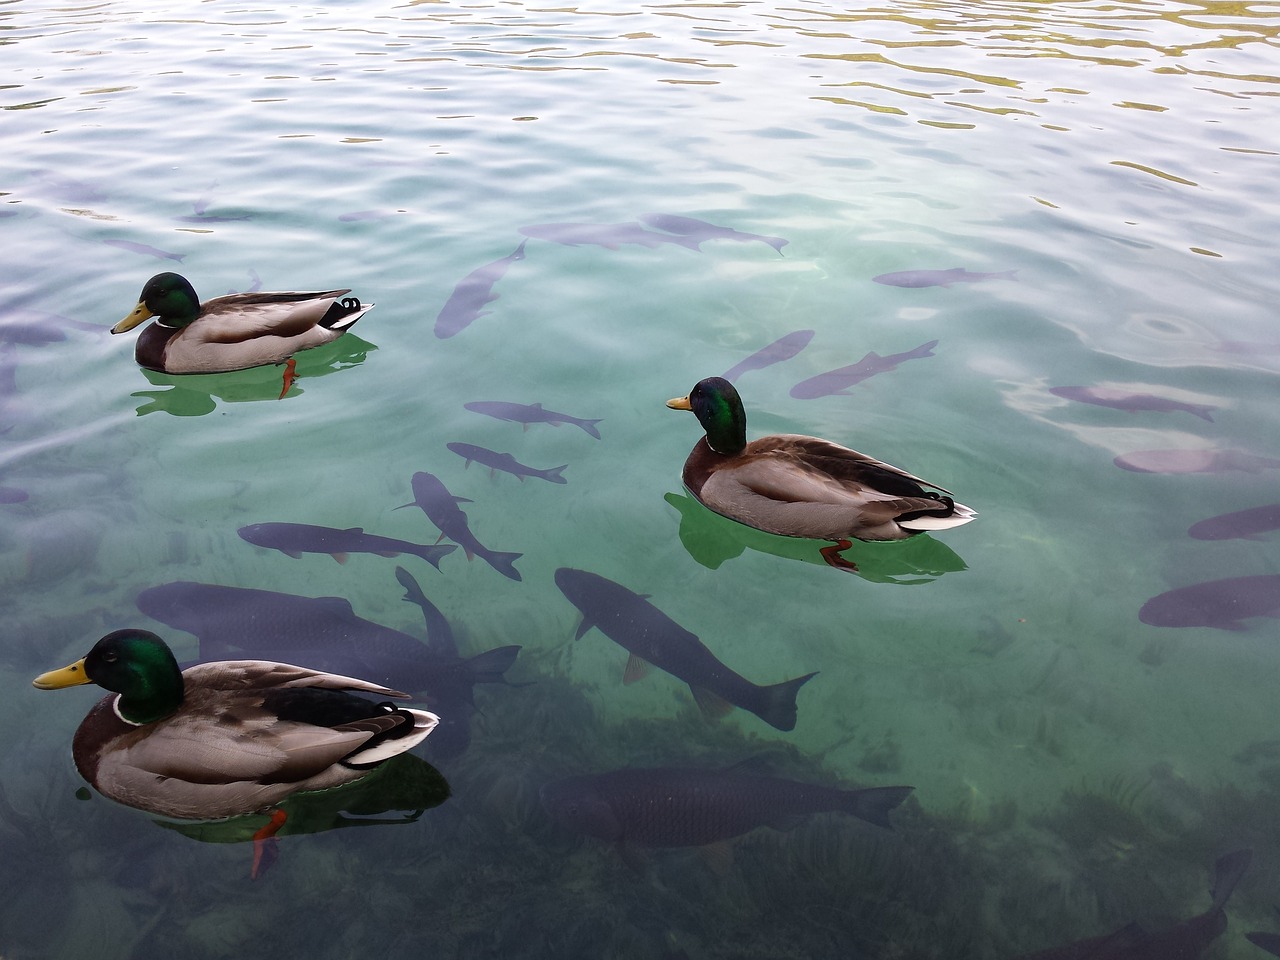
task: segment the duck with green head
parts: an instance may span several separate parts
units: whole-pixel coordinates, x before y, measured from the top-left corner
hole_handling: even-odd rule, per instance
[[[835,541],[837,546],[822,551],[829,564],[848,566],[837,554],[850,540],[899,540],[927,531],[946,529],[969,522],[977,513],[952,499],[949,491],[877,459],[823,439],[801,435],[770,435],[747,442],[745,412],[738,392],[726,378],[714,377],[701,380],[687,396],[666,402],[669,408],[693,411],[707,434],[695,445],[683,468],[683,482],[693,496],[708,508],[735,521],[777,535]]]
[[[93,683],[112,691],[89,712],[75,733],[72,752],[78,771],[100,793],[123,804],[168,817],[198,820],[217,819],[268,810],[293,793],[326,789],[360,779],[385,760],[418,745],[439,723],[434,713],[361,698],[351,691],[402,699],[408,695],[374,683],[286,664],[263,661],[214,661],[180,669],[170,649],[156,634],[131,628],[106,635],[80,661],[37,677],[32,685],[43,690]]]
[[[286,378],[292,380],[293,354],[336,340],[373,306],[345,296],[351,289],[338,289],[321,292],[262,292],[231,294],[200,303],[190,281],[175,273],[161,273],[151,278],[144,287],[135,308],[112,328],[113,335],[129,331],[152,317],[156,321],[141,332],[134,351],[138,364],[146,368],[172,374],[217,373],[286,361],[290,366]]]

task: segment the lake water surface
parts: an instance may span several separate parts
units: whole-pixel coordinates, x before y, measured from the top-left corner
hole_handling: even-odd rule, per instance
[[[747,2],[534,6],[517,2],[70,4],[0,3],[0,430],[0,573],[6,583],[0,673],[0,958],[264,957],[1010,958],[1140,923],[1154,931],[1205,911],[1214,858],[1240,847],[1254,852],[1212,957],[1265,957],[1243,934],[1280,926],[1280,730],[1276,722],[1280,580],[1251,580],[1248,595],[1138,619],[1150,598],[1201,582],[1280,575],[1280,533],[1198,540],[1187,529],[1211,517],[1280,502],[1280,339],[1275,241],[1280,221],[1280,7],[1273,3],[901,2],[863,8]],[[278,863],[251,881],[249,846],[241,834],[161,829],[147,815],[82,791],[69,744],[93,691],[35,692],[31,677],[80,657],[106,631],[135,624],[163,634],[183,661],[201,656],[195,637],[142,614],[138,593],[176,580],[348,599],[358,616],[423,638],[423,620],[396,578],[400,563],[450,621],[464,656],[519,643],[508,685],[482,684],[446,739],[418,750],[450,784],[448,801],[383,803],[383,824],[283,836]],[[824,565],[816,543],[752,534],[687,500],[679,470],[700,428],[663,402],[801,329],[814,334],[796,356],[737,376],[752,434],[799,432],[835,439],[943,484],[981,515],[970,525],[903,543],[857,545],[858,576]],[[545,782],[618,767],[744,765],[809,783],[915,787],[888,832],[833,813],[742,837],[728,862],[660,848],[642,865],[550,821],[538,799]],[[133,335],[108,336],[153,273],[179,270],[205,299],[231,290],[348,288],[377,307],[338,343],[299,357],[297,382],[281,400],[279,367],[196,378],[144,372],[133,361]],[[782,733],[743,710],[709,722],[684,684],[661,672],[624,686],[625,651],[596,629],[574,641],[580,617],[553,579],[564,566],[595,572],[643,595],[745,677],[764,684],[819,671],[799,694],[796,729]],[[440,532],[410,501],[412,476],[425,470],[461,497],[473,532],[489,548],[520,553],[518,582],[458,549],[434,569],[415,557],[287,555],[246,544],[237,529],[267,521],[320,524],[431,544]],[[459,281],[521,245],[479,318],[440,332],[436,320]],[[930,351],[835,394],[797,400],[791,388],[826,371],[934,342]],[[566,464],[561,484],[466,465],[447,443],[486,446],[541,470]],[[476,400],[538,404],[599,425],[519,425],[465,409]],[[653,226],[656,213],[685,216],[761,237],[693,240]],[[876,276],[956,268],[964,281],[900,287]]]

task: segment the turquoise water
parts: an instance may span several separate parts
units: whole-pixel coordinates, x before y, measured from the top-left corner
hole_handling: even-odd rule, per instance
[[[1277,620],[1251,616],[1242,631],[1143,624],[1138,609],[1163,591],[1222,578],[1280,573],[1276,534],[1212,542],[1187,537],[1192,522],[1278,500],[1274,471],[1168,474],[1122,471],[1112,459],[1142,450],[1234,450],[1279,458],[1276,320],[1278,13],[1273,4],[893,4],[866,9],[733,3],[529,7],[518,3],[117,6],[0,5],[0,233],[4,238],[0,333],[6,332],[0,484],[28,496],[0,506],[5,635],[0,651],[1,957],[486,957],[1008,957],[1111,931],[1135,918],[1156,928],[1203,911],[1213,858],[1239,846],[1254,850],[1215,956],[1261,957],[1243,933],[1280,928],[1274,701]],[[30,677],[79,657],[106,631],[131,624],[158,630],[189,660],[197,641],[138,612],[139,590],[180,579],[350,600],[357,614],[421,638],[422,622],[393,573],[409,568],[471,653],[520,643],[509,686],[479,686],[466,751],[434,762],[453,795],[410,823],[283,837],[278,864],[252,882],[246,844],[197,842],[97,796],[83,802],[68,745],[92,694],[34,692]],[[699,427],[662,403],[801,328],[815,335],[796,357],[740,376],[751,433],[805,432],[857,447],[947,486],[980,518],[930,539],[858,548],[862,578],[821,565],[816,544],[748,534],[683,502],[679,470]],[[659,850],[639,874],[610,847],[553,826],[536,799],[544,781],[625,766],[728,766],[753,758],[796,780],[916,787],[890,834],[832,814],[739,840],[727,873],[686,851]],[[133,335],[107,336],[151,274],[178,269],[204,298],[239,289],[351,289],[376,307],[343,341],[299,358],[299,380],[282,401],[278,367],[198,378],[145,373],[133,363]],[[800,695],[797,729],[782,734],[742,710],[711,724],[683,684],[660,673],[623,686],[624,651],[596,630],[574,642],[579,616],[552,581],[563,566],[588,569],[644,594],[741,674],[763,684],[819,670]],[[456,551],[435,571],[415,558],[288,556],[247,545],[235,530],[267,520],[332,525],[430,544],[439,531],[407,503],[416,471],[434,472],[464,503],[473,531],[489,548],[521,552],[519,583]],[[531,236],[480,319],[444,340],[435,317],[465,275],[512,252],[533,224],[625,222],[669,212],[789,242],[778,251],[760,241],[569,246]],[[937,341],[935,351],[833,396],[797,401],[791,387],[824,371]],[[1211,418],[1074,403],[1048,389],[1091,384],[1215,407]],[[463,409],[478,399],[532,403],[601,422],[599,441],[575,427],[504,423]],[[567,464],[564,486],[466,467],[446,443],[488,446],[541,469]],[[958,267],[1013,277],[908,289],[872,281],[886,272]]]

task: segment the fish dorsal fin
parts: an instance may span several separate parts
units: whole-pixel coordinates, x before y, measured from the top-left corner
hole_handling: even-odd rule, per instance
[[[346,564],[348,557],[348,553],[344,552],[335,552],[330,555],[340,564]]]
[[[302,552],[298,550],[287,550],[280,551],[286,554],[285,555],[290,557],[294,559],[300,559],[302,555]]]
[[[541,402],[537,402],[530,404],[531,408],[541,411],[544,409]]]
[[[703,846],[699,848],[699,854],[710,869],[719,876],[726,876],[732,869],[734,856],[732,844],[726,840]]]
[[[642,679],[650,672],[651,666],[648,662],[634,654],[630,654],[624,671],[623,680],[624,685],[629,685]]]
[[[691,684],[690,688],[696,702],[705,717],[709,719],[717,719],[726,715],[733,709],[733,705],[718,695],[704,688],[698,687]]]
[[[454,495],[451,495],[451,499],[456,503],[473,503],[474,501],[468,498],[463,497]]]

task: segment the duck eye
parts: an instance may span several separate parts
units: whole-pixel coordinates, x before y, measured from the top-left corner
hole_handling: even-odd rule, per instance
[[[115,663],[118,659],[118,654],[113,651],[103,654],[103,660],[108,663]]]

